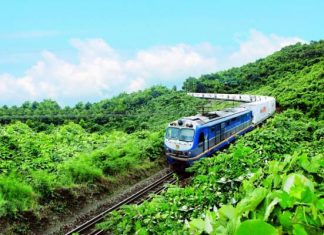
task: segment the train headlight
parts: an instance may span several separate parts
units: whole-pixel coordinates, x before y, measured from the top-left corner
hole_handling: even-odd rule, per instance
[[[187,122],[186,127],[192,128],[193,126],[193,124],[192,123],[188,123]]]

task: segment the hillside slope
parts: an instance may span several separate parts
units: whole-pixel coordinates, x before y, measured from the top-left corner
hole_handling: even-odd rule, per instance
[[[224,71],[208,75],[204,75],[199,78],[190,78],[185,81],[183,85],[183,89],[188,91],[199,92],[229,93],[249,93],[275,96],[279,105],[284,109],[289,108],[299,109],[307,115],[313,117],[320,119],[324,119],[324,40],[317,42],[312,42],[309,44],[298,44],[286,47],[279,51],[265,58],[238,68],[234,68]]]
[[[164,87],[157,86],[146,90],[128,94],[120,94],[119,96],[92,104],[88,103],[80,103],[73,107],[60,107],[55,101],[47,100],[40,102],[26,102],[18,107],[14,106],[10,107],[4,106],[0,109],[0,119],[2,123],[0,127],[0,230],[6,234],[19,233],[26,234],[33,227],[38,229],[47,225],[46,221],[61,217],[75,208],[80,208],[89,200],[112,193],[127,185],[132,184],[163,168],[165,164],[163,157],[163,138],[165,125],[172,119],[196,113],[197,106],[201,101]],[[27,213],[30,219],[25,219]]]
[[[249,234],[321,234],[324,223],[324,182],[324,157],[323,84],[324,40],[304,45],[298,44],[284,48],[268,57],[238,68],[234,68],[226,71],[194,78],[188,78],[182,87],[185,91],[223,93],[249,93],[275,96],[279,107],[284,111],[267,121],[265,125],[245,135],[224,152],[216,153],[214,157],[204,159],[194,164],[189,170],[194,174],[193,181],[184,188],[171,187],[162,196],[158,196],[151,201],[138,206],[127,206],[123,210],[113,213],[106,221],[98,226],[117,234],[232,234],[240,235]]]

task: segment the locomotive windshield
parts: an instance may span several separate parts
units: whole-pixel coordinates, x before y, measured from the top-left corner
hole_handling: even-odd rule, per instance
[[[172,139],[189,142],[193,140],[194,132],[194,130],[192,129],[186,128],[178,129],[180,128],[170,127],[167,129],[166,136],[167,139]]]
[[[166,138],[169,139],[174,139],[178,140],[179,138],[179,128],[169,127],[168,129],[167,127]]]
[[[194,131],[195,130],[191,129],[183,128],[185,129],[181,129],[179,137],[180,142],[181,141],[185,141],[189,142],[193,140],[194,132]]]

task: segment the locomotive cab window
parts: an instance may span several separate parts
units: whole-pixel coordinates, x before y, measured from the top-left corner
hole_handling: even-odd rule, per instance
[[[167,128],[166,134],[166,138],[169,139],[177,139],[175,140],[179,139],[179,128],[172,127],[168,127],[170,128]]]
[[[194,130],[193,129],[185,128],[180,130],[179,140],[182,141],[191,142],[193,139],[194,134]]]
[[[185,128],[181,129],[173,127],[168,127],[166,133],[166,138],[169,139],[184,141],[189,142],[193,140],[194,132],[194,130],[193,129]]]

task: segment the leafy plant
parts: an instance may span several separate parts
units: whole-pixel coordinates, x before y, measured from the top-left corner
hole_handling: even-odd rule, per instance
[[[322,206],[323,172],[323,160],[322,149],[319,145],[318,140],[312,137],[312,129],[321,128],[323,124],[302,116],[298,111],[290,110],[281,114],[277,115],[264,126],[246,135],[240,139],[226,151],[211,158],[207,158],[195,163],[189,170],[194,174],[193,182],[184,188],[170,187],[163,196],[158,196],[151,201],[139,206],[127,206],[123,210],[114,213],[103,223],[98,227],[122,234],[136,233],[144,230],[149,233],[155,233],[222,234],[245,234],[247,229],[258,234],[260,227],[265,234],[294,233],[304,231],[310,234],[320,234],[324,221]]]

